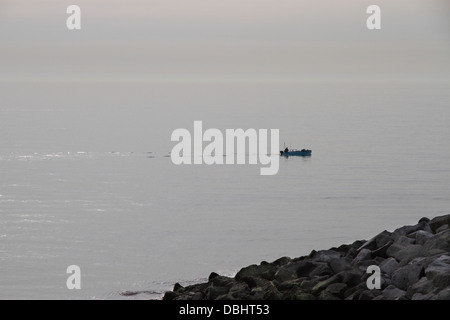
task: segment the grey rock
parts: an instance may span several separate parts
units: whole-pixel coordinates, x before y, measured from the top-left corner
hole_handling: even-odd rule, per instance
[[[424,222],[429,223],[430,219],[426,217],[422,217],[418,222],[419,223]]]
[[[307,276],[316,268],[316,265],[310,261],[304,260],[297,263],[297,268],[296,272],[298,277],[302,277]]]
[[[393,233],[394,238],[395,237],[406,236],[411,233],[420,230],[426,230],[428,227],[429,226],[427,222],[423,221],[416,225],[410,226],[404,226],[395,230]]]
[[[282,299],[282,295],[274,285],[270,282],[269,282],[262,288],[264,293],[263,298],[265,300],[280,300]]]
[[[377,249],[373,251],[372,252],[372,256],[386,258],[388,258],[388,256],[387,252],[388,248],[392,245],[394,241],[392,239],[385,244]]]
[[[356,248],[352,246],[347,252],[345,255],[345,257],[347,257],[353,259],[356,257],[359,252]]]
[[[440,233],[441,232],[449,229],[449,226],[448,225],[444,225],[440,227],[436,230],[436,233]]]
[[[230,289],[228,293],[228,294],[232,299],[245,300],[250,299],[250,289],[246,283],[238,282],[237,281]]]
[[[344,294],[348,287],[345,283],[333,283],[328,286],[326,290],[333,295],[337,297],[342,299],[344,298]]]
[[[344,258],[340,258],[332,259],[329,264],[329,265],[335,275],[343,271],[349,270],[352,268],[351,264],[352,260],[351,259],[347,257],[342,257]]]
[[[339,275],[335,275],[327,279],[325,279],[319,282],[311,289],[311,293],[314,295],[318,295],[319,293],[325,289],[330,285],[334,283],[338,283],[341,282],[342,277]]]
[[[332,294],[326,290],[324,291],[322,291],[319,296],[319,300],[341,300],[341,299]]]
[[[386,252],[388,256],[393,257],[395,253],[408,246],[414,244],[415,240],[413,239],[411,239],[405,236],[399,236],[396,241],[388,248]]]
[[[450,256],[446,255],[442,255],[432,262],[428,266],[425,270],[425,274],[427,278],[432,281],[434,286],[440,288],[450,286]]]
[[[394,238],[392,235],[392,233],[385,230],[366,242],[360,247],[357,250],[359,251],[363,249],[375,250],[383,246],[389,242],[394,240]]]
[[[433,237],[433,234],[429,232],[422,230],[420,230],[414,233],[414,235],[416,240],[416,244],[423,245],[429,239]]]
[[[374,238],[377,246],[377,248],[383,247],[385,245],[389,242],[394,241],[394,237],[393,237],[392,233],[385,230],[379,234]]]
[[[445,288],[431,298],[431,300],[450,300],[450,288]]]
[[[404,261],[404,260],[408,262],[416,258],[425,256],[425,252],[423,246],[419,245],[412,245],[405,247],[394,253],[393,252],[393,257],[398,261]]]
[[[180,292],[184,291],[184,287],[180,284],[178,283],[179,282],[175,283],[173,290],[175,292]]]
[[[390,257],[384,261],[379,265],[381,271],[388,275],[389,277],[398,269],[399,265],[399,264],[395,258]]]
[[[425,277],[422,277],[420,280],[408,288],[406,293],[406,297],[410,299],[413,299],[414,295],[418,294],[422,295],[426,295],[432,292],[434,289],[433,285],[431,280],[429,280]],[[420,296],[416,296],[417,299]]]
[[[358,270],[353,269],[349,271],[344,271],[336,275],[341,277],[339,282],[345,283],[350,288],[354,287],[361,283],[362,279],[362,277],[365,273]]]
[[[292,290],[299,289],[301,284],[304,281],[301,279],[297,279],[299,278],[295,279],[279,283],[279,284],[274,283],[277,288],[280,292],[283,292]]]
[[[425,251],[430,255],[431,250],[441,250],[445,251],[450,252],[450,230],[446,230],[442,232],[437,234],[430,238],[425,242],[423,246]]]
[[[204,296],[202,292],[197,292],[192,296],[192,300],[196,301],[201,300],[205,297]]]
[[[437,229],[441,227],[441,226],[448,225],[446,226],[450,225],[450,215],[443,215],[445,216],[441,216],[433,218],[429,223],[429,225],[433,233],[436,233]]]
[[[235,278],[236,280],[240,281],[245,277],[256,277],[260,275],[261,273],[261,272],[260,268],[256,265],[255,264],[247,267],[242,268],[236,275]]]
[[[367,249],[362,249],[354,259],[352,262],[352,265],[355,265],[361,262],[366,260],[370,260],[372,258],[372,254],[371,250]]]
[[[400,268],[393,273],[392,278],[392,284],[398,288],[402,290],[406,290],[410,286],[419,281],[423,273],[423,267],[419,265],[415,264],[409,264]]]
[[[297,276],[297,270],[298,266],[294,264],[290,263],[283,266],[278,269],[274,276],[274,279],[279,281],[282,282],[290,280]]]
[[[316,299],[315,296],[309,293],[299,292],[293,296],[293,300],[314,300]]]
[[[329,263],[331,260],[342,257],[342,253],[337,251],[331,250],[320,250],[322,251],[318,251],[314,256],[312,260],[316,262],[322,262]]]
[[[374,291],[369,290],[365,290],[360,293],[358,300],[373,300],[376,296]]]
[[[310,277],[321,276],[328,276],[333,274],[333,272],[329,265],[325,263],[321,263],[310,273]]]
[[[210,286],[207,290],[206,293],[206,299],[209,300],[214,300],[218,298],[218,297],[222,295],[226,295],[228,293],[229,289],[221,287]]]
[[[217,276],[213,278],[210,282],[213,286],[218,287],[223,287],[227,289],[229,289],[234,285],[236,281],[232,278],[217,275]],[[211,280],[211,277],[210,278]]]
[[[390,285],[381,292],[383,293],[374,299],[375,300],[398,300],[404,298],[406,293],[405,291],[395,287],[396,286]]]
[[[424,294],[418,293],[417,293],[412,296],[411,300],[430,300],[433,296],[435,294],[431,293]]]
[[[271,263],[268,263],[265,261],[260,264],[261,267],[273,266],[277,266],[278,267],[286,264],[292,261],[293,260],[289,257],[282,257],[278,259]]]

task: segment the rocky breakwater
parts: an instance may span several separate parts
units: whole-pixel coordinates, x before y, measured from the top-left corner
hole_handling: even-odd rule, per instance
[[[211,273],[208,282],[184,287],[177,283],[172,291],[165,293],[163,300],[317,300],[443,300],[450,300],[450,214],[432,219],[423,218],[415,225],[402,227],[392,232],[384,231],[367,241],[360,240],[327,250],[313,251],[307,256],[292,259],[285,256],[271,263],[265,262],[243,268],[232,278]],[[367,271],[368,266],[379,266],[381,289],[368,289],[367,280],[371,275]]]

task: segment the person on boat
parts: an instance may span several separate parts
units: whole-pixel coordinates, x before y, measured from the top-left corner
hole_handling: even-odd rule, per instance
[[[286,147],[284,151],[284,153],[288,153],[289,151],[290,150]]]

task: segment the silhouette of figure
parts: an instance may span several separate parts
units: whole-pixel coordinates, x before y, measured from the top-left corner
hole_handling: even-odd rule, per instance
[[[289,151],[290,150],[286,147],[284,151],[284,153],[288,153]]]

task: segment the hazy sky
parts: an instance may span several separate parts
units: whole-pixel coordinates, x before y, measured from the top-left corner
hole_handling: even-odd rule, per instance
[[[450,11],[445,0],[339,0],[226,0],[79,0],[75,1],[57,0],[0,0],[0,80],[65,81],[116,81],[137,80],[141,81],[204,80],[222,80],[335,79],[346,77],[440,79],[448,77],[450,69],[450,29],[447,21]],[[382,31],[369,31],[366,27],[366,6],[377,3],[382,8]],[[70,31],[66,29],[66,7],[71,4],[78,4],[82,10],[82,31]]]

